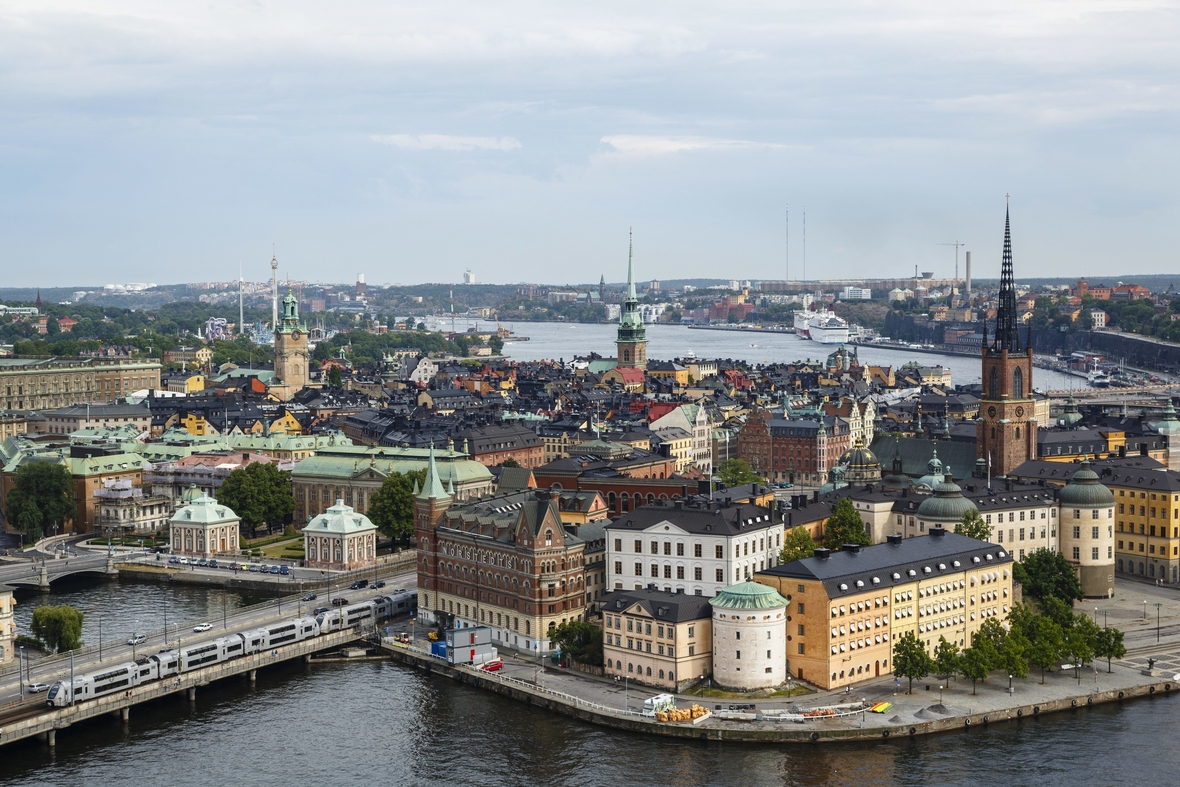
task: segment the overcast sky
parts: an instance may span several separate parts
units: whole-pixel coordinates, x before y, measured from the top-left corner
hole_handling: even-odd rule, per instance
[[[832,2],[698,3],[208,2],[9,0],[0,6],[0,286],[232,279],[243,264],[248,279],[267,279],[273,243],[283,276],[345,282],[363,271],[370,282],[458,281],[467,267],[483,282],[621,280],[625,275],[628,227],[634,226],[638,276],[783,278],[786,261],[784,214],[789,204],[791,278],[803,275],[803,211],[807,211],[807,276],[911,275],[915,266],[950,276],[956,239],[974,252],[976,277],[998,276],[1005,193],[1010,194],[1017,277],[1180,272],[1178,76],[1180,2]]]

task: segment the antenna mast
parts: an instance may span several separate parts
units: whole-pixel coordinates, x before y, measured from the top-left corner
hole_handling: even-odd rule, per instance
[[[789,283],[789,203],[786,207],[785,218],[785,278]]]
[[[954,276],[955,286],[957,288],[959,280],[959,248],[966,245],[965,243],[957,241],[950,243],[942,243],[936,244],[942,246],[955,246],[955,272]]]

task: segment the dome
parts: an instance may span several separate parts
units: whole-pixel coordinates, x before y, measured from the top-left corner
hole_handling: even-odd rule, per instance
[[[865,447],[862,439],[858,437],[853,447],[844,453],[840,458],[839,463],[847,466],[851,469],[857,469],[875,467],[880,467],[879,461],[873,452],[869,448]]]
[[[828,472],[828,482],[820,487],[819,492],[822,495],[839,489],[848,487],[849,485],[845,479],[844,468],[838,464],[832,466]]]
[[[918,479],[914,486],[924,486],[932,490],[940,483],[944,480],[944,466],[937,456],[937,448],[935,445],[931,459],[927,465],[927,474]]]
[[[1067,426],[1072,426],[1082,420],[1082,416],[1078,410],[1071,391],[1067,402],[1064,408],[1061,420]]]
[[[203,496],[203,492],[194,484],[190,484],[188,488],[184,490],[181,496],[181,501],[186,504],[194,501]]]
[[[315,535],[344,535],[372,530],[376,530],[376,526],[372,524],[368,517],[355,511],[352,507],[344,504],[342,500],[337,500],[336,505],[329,508],[322,514],[311,520],[305,528],[303,532]]]
[[[1081,467],[1073,476],[1070,482],[1061,490],[1059,498],[1062,505],[1069,507],[1097,507],[1110,506],[1114,504],[1114,497],[1111,491],[1099,481],[1099,477],[1091,468],[1090,462],[1086,461],[1081,463]]]
[[[942,480],[935,483],[933,487],[934,493],[920,504],[917,511],[917,518],[931,522],[952,524],[959,522],[967,512],[978,510],[974,503],[962,495],[960,487],[954,483],[948,473]]]
[[[720,590],[709,602],[714,608],[737,609],[769,609],[785,607],[787,603],[786,599],[771,587],[748,580]]]

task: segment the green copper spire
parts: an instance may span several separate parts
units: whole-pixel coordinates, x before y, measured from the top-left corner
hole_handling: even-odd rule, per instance
[[[633,259],[633,238],[629,229],[629,252],[627,293],[621,310],[618,334],[618,341],[645,341],[645,329],[640,311],[634,282]]]
[[[435,453],[433,444],[431,444],[426,477],[421,491],[416,497],[419,499],[440,499],[448,496],[439,477],[435,460]]]
[[[627,301],[637,301],[637,298],[634,281],[633,264],[633,229],[629,227],[629,253],[627,286]]]

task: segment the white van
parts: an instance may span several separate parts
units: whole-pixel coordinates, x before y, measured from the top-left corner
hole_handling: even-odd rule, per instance
[[[645,700],[643,706],[642,715],[652,717],[659,713],[675,708],[675,697],[670,694],[659,694]]]

